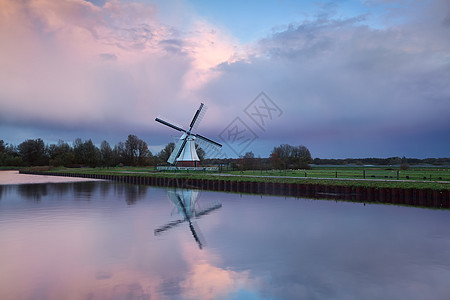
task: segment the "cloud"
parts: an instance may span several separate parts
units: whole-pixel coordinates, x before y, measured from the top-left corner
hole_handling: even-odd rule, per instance
[[[0,61],[3,67],[0,73],[2,108],[0,115],[3,124],[27,124],[31,123],[47,125],[63,124],[70,127],[99,126],[103,128],[124,126],[138,128],[146,126],[155,114],[168,104],[184,106],[184,101],[192,101],[190,90],[207,82],[210,75],[208,70],[231,56],[233,49],[223,35],[203,21],[182,30],[162,23],[156,15],[157,7],[147,3],[108,1],[103,3],[95,2],[98,6],[84,0],[62,1],[37,0],[22,2],[4,0],[2,4],[0,26],[0,43],[5,46],[0,51]]]
[[[449,40],[442,37],[450,31],[443,24],[447,12],[427,9],[422,11],[417,8],[411,15],[416,16],[404,24],[384,29],[374,29],[364,24],[365,16],[342,19],[337,19],[325,14],[313,21],[290,25],[285,29],[260,40],[255,54],[244,61],[220,65],[221,77],[206,86],[206,93],[213,95],[229,92],[232,108],[238,113],[246,107],[242,102],[250,103],[259,90],[263,90],[275,99],[285,112],[283,116],[262,138],[275,140],[282,131],[286,142],[320,144],[315,141],[328,141],[328,147],[336,149],[326,151],[320,150],[321,155],[332,156],[359,155],[339,143],[358,140],[367,145],[366,154],[377,143],[385,143],[404,136],[421,137],[404,148],[405,153],[414,143],[421,143],[424,135],[443,131],[450,132],[447,114],[450,108],[450,89],[447,82],[450,77]],[[430,18],[431,13],[435,21],[424,28],[419,25]],[[441,147],[434,155],[446,155]],[[223,101],[224,110],[229,109],[230,103]],[[385,150],[385,155],[400,155]]]

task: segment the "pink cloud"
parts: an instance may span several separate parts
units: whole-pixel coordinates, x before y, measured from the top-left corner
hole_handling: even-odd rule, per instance
[[[2,2],[0,26],[0,43],[8,46],[0,48],[0,61],[3,67],[0,73],[0,83],[2,103],[2,118],[10,122],[33,121],[63,123],[77,125],[81,123],[94,124],[113,122],[135,126],[148,126],[149,117],[168,103],[182,105],[186,101],[197,104],[198,100],[193,90],[205,84],[218,73],[213,68],[232,57],[234,48],[232,39],[205,22],[196,23],[182,31],[164,23],[156,17],[157,7],[151,4],[132,2],[108,1],[100,8],[84,0],[61,1],[39,0],[24,2],[6,0]]]

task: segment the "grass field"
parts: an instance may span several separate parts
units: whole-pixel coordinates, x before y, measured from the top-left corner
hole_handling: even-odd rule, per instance
[[[311,170],[277,170],[247,171],[239,172],[241,171],[228,172],[232,174],[237,174],[271,176],[285,176],[319,178],[330,178],[353,179],[373,179],[396,180],[436,181],[450,181],[450,169],[441,168],[411,168],[408,170],[400,170],[392,168],[378,168],[374,167],[370,168],[348,167],[316,167]]]
[[[91,174],[118,175],[146,176],[188,178],[207,179],[213,179],[231,181],[281,182],[292,183],[317,184],[359,187],[390,188],[409,188],[443,190],[450,190],[450,169],[424,168],[412,168],[405,171],[393,170],[389,168],[330,167],[324,168],[315,168],[306,171],[302,170],[291,170],[281,171],[277,170],[269,171],[239,171],[218,173],[188,172],[184,171],[172,172],[156,172],[153,167],[116,167],[112,168],[80,168],[72,169],[58,168],[50,170],[53,172]],[[397,180],[397,171],[399,171],[398,175],[400,180]],[[406,176],[410,176],[408,180]]]

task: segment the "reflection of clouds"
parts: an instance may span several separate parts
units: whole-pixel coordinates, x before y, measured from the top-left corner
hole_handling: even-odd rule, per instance
[[[0,299],[147,299],[159,293],[157,289],[162,282],[158,269],[153,270],[148,266],[144,269],[140,268],[141,256],[152,253],[147,244],[142,244],[142,239],[148,240],[149,231],[146,224],[133,223],[134,214],[130,216],[122,196],[114,193],[113,185],[101,182],[96,185],[109,186],[109,189],[102,188],[100,194],[97,188],[68,185],[70,193],[66,193],[63,198],[51,192],[42,197],[38,205],[31,205],[26,201],[20,201],[20,186],[12,186],[0,208],[3,213],[0,217],[0,240],[1,248],[0,263],[2,270],[0,274]],[[40,185],[28,185],[26,190],[31,194],[38,192]],[[90,190],[90,202],[80,201]],[[147,218],[146,214],[137,216],[140,220]],[[48,186],[48,191],[54,191],[52,184]],[[146,234],[136,234],[145,230]],[[141,253],[139,249],[146,249]]]
[[[285,299],[387,299],[424,299],[437,294],[446,295],[445,300],[450,294],[450,289],[445,282],[450,277],[450,222],[448,218],[449,211],[440,211],[380,205],[363,205],[351,203],[334,203],[330,201],[309,201],[301,199],[248,196],[243,200],[233,195],[225,195],[229,199],[221,212],[221,217],[234,222],[225,221],[209,237],[209,244],[218,250],[223,261],[217,266],[233,270],[251,270],[251,275],[265,281],[260,285],[262,293]]]
[[[86,178],[69,177],[65,177],[45,175],[37,175],[23,174],[19,174],[19,171],[0,171],[0,185],[8,185],[31,184],[38,184],[53,183],[76,182],[98,181],[102,180]]]
[[[193,266],[187,278],[182,282],[180,284],[184,291],[183,295],[187,298],[192,299],[209,299],[220,298],[237,290],[242,285],[247,286],[249,281],[249,271],[237,272],[229,270],[225,270],[209,264],[205,262]]]
[[[172,205],[167,200],[166,189],[148,187],[141,200],[130,206],[123,200],[128,190],[126,186],[101,182],[98,188],[78,188],[76,192],[72,184],[62,198],[49,184],[47,193],[38,204],[22,198],[16,186],[7,187],[0,202],[0,299],[175,299],[427,299],[448,299],[450,294],[450,224],[449,211],[431,210],[380,205],[373,205],[287,198],[203,192],[202,200],[211,198],[224,203],[223,208],[212,214],[196,220],[208,240],[208,246],[201,251],[184,226],[173,228],[169,237],[153,235],[153,229],[167,222],[167,215]],[[92,190],[91,201],[77,201],[80,191]]]
[[[255,278],[250,278],[250,271],[246,270],[240,271],[235,271],[216,266],[223,260],[218,255],[207,250],[200,251],[191,244],[184,244],[182,248],[182,254],[189,267],[189,271],[186,275],[186,278],[178,284],[182,289],[182,297],[188,299],[229,299],[229,296],[245,290],[254,290],[258,288],[259,280]]]

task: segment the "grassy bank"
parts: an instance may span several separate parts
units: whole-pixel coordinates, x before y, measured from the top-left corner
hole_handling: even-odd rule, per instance
[[[271,176],[307,177],[320,178],[360,179],[374,179],[397,180],[433,181],[450,181],[450,168],[433,168],[417,167],[406,170],[400,170],[397,168],[383,167],[385,168],[377,167],[315,167],[310,170],[262,170],[240,171],[228,172],[234,174],[248,175]]]
[[[51,170],[53,172],[87,174],[116,175],[124,175],[154,177],[204,179],[232,181],[242,181],[288,183],[317,184],[323,185],[374,188],[428,189],[437,190],[450,190],[450,182],[445,182],[444,180],[450,180],[449,170],[435,169],[412,170],[400,171],[401,176],[399,180],[389,177],[397,176],[397,170],[382,170],[374,168],[365,170],[366,179],[363,179],[363,169],[357,168],[347,168],[345,167],[337,168],[316,169],[305,171],[300,170],[292,171],[251,171],[239,172],[217,173],[189,172],[184,171],[174,172],[155,172],[154,168],[120,167],[114,168],[79,168],[75,169],[57,168]],[[438,182],[433,179],[441,177],[444,182]],[[407,176],[410,176],[410,180],[401,180]],[[48,168],[39,171],[46,171],[51,169]],[[374,179],[371,174],[376,174]],[[431,176],[432,180],[428,180],[429,176]],[[393,175],[383,175],[387,173]],[[425,176],[427,180],[423,180]],[[418,178],[420,180],[412,180]]]

